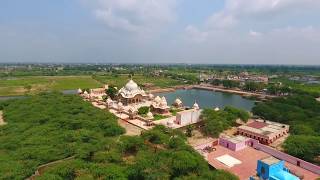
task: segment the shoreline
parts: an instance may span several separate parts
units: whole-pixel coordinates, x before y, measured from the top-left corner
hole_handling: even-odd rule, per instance
[[[165,88],[161,89],[161,88],[156,89],[148,90],[148,92],[153,93],[160,93],[175,92],[173,91],[184,89],[184,90],[193,89],[197,89],[211,91],[227,93],[235,94],[239,95],[243,97],[255,97],[263,99],[270,98],[274,98],[278,97],[278,96],[263,94],[251,92],[241,91],[243,90],[225,89],[220,87],[205,85],[187,85],[185,86],[175,86],[171,88]]]

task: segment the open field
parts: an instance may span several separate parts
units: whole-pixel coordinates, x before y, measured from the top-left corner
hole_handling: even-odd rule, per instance
[[[60,91],[61,90],[67,90],[81,88],[92,88],[101,86],[101,84],[90,76],[29,76],[25,77],[0,79],[0,96],[22,95],[26,93],[36,93],[41,91],[56,90]]]
[[[173,86],[185,84],[185,83],[178,80],[170,79],[172,78],[159,77],[155,77],[139,75],[134,75],[133,78],[134,81],[140,85],[145,85],[143,84],[147,83],[154,86],[163,88],[166,87],[171,87]],[[119,88],[123,87],[128,81],[130,79],[128,75],[120,75],[116,76],[108,75],[101,75],[99,76],[95,76],[95,79],[99,81],[104,84],[114,85],[115,86]]]

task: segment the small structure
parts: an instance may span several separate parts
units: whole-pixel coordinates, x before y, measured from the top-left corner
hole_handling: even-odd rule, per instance
[[[237,135],[239,136],[231,136],[233,137],[227,136],[223,136],[219,138],[219,145],[225,147],[234,151],[238,151],[243,149],[247,147],[248,146],[250,142],[250,138],[244,137],[245,136],[241,136]]]
[[[182,112],[177,112],[176,118],[174,122],[179,125],[184,126],[195,123],[200,122],[201,109],[190,109],[190,110],[180,111]]]
[[[82,94],[83,91],[79,88],[77,91],[78,94]]]
[[[152,120],[154,118],[153,113],[149,111],[147,114],[147,118],[148,120]]]
[[[279,138],[285,135],[289,132],[289,125],[258,119],[254,119],[256,120],[251,120],[251,122],[247,124],[238,127],[237,129],[237,133],[244,136],[258,140],[260,143],[265,144],[269,144],[273,142]]]
[[[298,180],[300,179],[296,176],[290,173],[288,169],[285,166],[285,162],[282,160],[280,160],[271,156],[260,160],[258,160],[257,167],[257,175],[255,176],[250,177],[250,180],[261,180],[259,179],[266,180]]]
[[[196,110],[199,110],[200,108],[198,104],[196,103],[198,102],[195,102],[192,108]]]
[[[150,107],[152,112],[160,114],[164,114],[169,112],[170,107],[167,105],[167,101],[165,97],[164,96],[161,98],[158,96],[157,96],[152,103]]]
[[[182,108],[183,107],[183,103],[180,98],[178,98],[174,101],[173,106],[177,108]]]
[[[218,108],[217,106],[214,110],[215,112],[216,110],[216,112],[220,110],[219,106]]]
[[[131,79],[126,85],[119,90],[118,95],[118,100],[124,104],[125,105],[131,104],[134,103],[139,103],[143,101],[144,99],[148,99],[149,97],[145,92],[144,90],[143,90]]]

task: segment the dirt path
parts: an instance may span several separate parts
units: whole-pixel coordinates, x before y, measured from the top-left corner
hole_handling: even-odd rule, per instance
[[[4,120],[3,116],[3,112],[1,110],[0,113],[0,126],[7,124]]]
[[[45,169],[53,165],[55,165],[65,161],[70,160],[76,158],[73,156],[69,157],[67,157],[67,158],[51,162],[48,163],[43,165],[38,166],[37,170],[35,171],[34,175],[30,176],[32,177],[26,178],[26,180],[35,180],[37,176],[39,176],[43,173]]]
[[[125,135],[131,136],[140,135],[142,130],[142,129],[127,122],[123,120],[119,119],[118,120],[118,124],[122,127],[126,129],[126,131]]]

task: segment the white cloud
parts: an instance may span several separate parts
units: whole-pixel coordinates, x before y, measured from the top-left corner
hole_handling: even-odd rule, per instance
[[[250,37],[251,36],[257,37],[262,35],[262,33],[260,32],[255,31],[251,30],[249,32]]]
[[[111,28],[134,32],[146,32],[151,31],[157,29],[163,25],[172,22],[175,18],[175,14],[176,0],[90,0],[86,0],[87,4],[93,5],[94,9],[94,13],[98,19],[102,20],[105,24]]]
[[[188,39],[189,37],[192,41],[197,42],[202,42],[206,41],[206,40],[208,36],[208,32],[205,32],[199,31],[199,29],[193,26],[187,26],[185,30],[188,35]]]
[[[279,15],[287,13],[294,13],[298,12],[300,13],[305,12],[309,12],[312,10],[316,10],[317,13],[320,9],[320,0],[225,0],[225,6],[219,11],[214,13],[205,20],[206,28],[210,29],[223,29],[227,28],[234,27],[243,23],[247,21],[255,21],[259,23],[259,21],[263,21],[264,18],[267,17],[267,19],[273,18]]]

